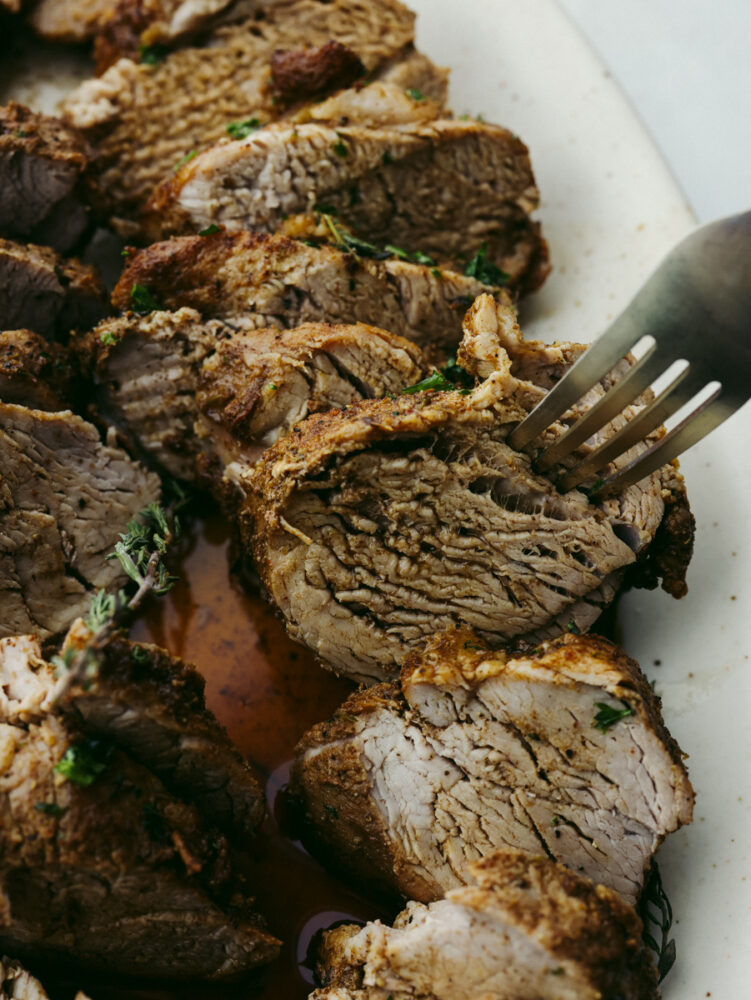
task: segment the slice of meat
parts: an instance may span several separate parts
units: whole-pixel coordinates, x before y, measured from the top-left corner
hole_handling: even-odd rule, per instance
[[[160,311],[141,318],[132,314],[102,323],[82,342],[81,352],[95,359],[94,375],[100,412],[172,474],[186,480],[211,479],[221,494],[224,473],[234,483],[243,469],[257,460],[264,450],[308,414],[347,405],[357,400],[401,391],[421,378],[427,366],[417,348],[408,341],[366,325],[307,324],[290,331],[237,329],[217,321],[203,321],[194,310],[182,309],[175,313]]]
[[[318,973],[325,986],[310,995],[312,1000],[395,1000],[479,1000],[658,1000],[656,969],[641,938],[642,926],[636,912],[613,892],[576,875],[549,860],[503,850],[472,864],[473,885],[449,891],[444,899],[426,906],[411,902],[390,928],[374,921],[361,928],[347,924],[325,934]]]
[[[92,590],[119,584],[126,580],[117,560],[106,560],[127,523],[160,495],[159,481],[118,448],[103,445],[94,427],[69,411],[50,413],[0,402],[0,636],[34,633],[44,636],[64,631],[76,616],[86,612]]]
[[[440,93],[436,100],[426,96],[416,99],[408,93],[408,89],[399,82],[393,82],[383,77],[362,87],[352,87],[337,93],[325,100],[306,104],[288,118],[293,123],[320,122],[339,128],[354,124],[376,129],[433,121],[441,116],[444,101]],[[439,79],[432,85],[421,78],[421,83],[431,91],[441,91],[444,71],[437,70],[426,58],[416,52],[407,60],[400,60],[397,65],[401,71],[407,67],[416,74],[421,72],[418,68],[419,61],[423,60],[429,65],[429,74]]]
[[[153,774],[124,754],[99,741],[83,738],[53,715],[25,727],[0,723],[0,756],[4,764],[0,778],[0,900],[0,947],[23,958],[32,954],[36,961],[62,960],[117,975],[185,979],[223,979],[237,975],[275,956],[279,943],[260,929],[244,885],[231,862],[228,844],[217,830],[204,826],[194,808],[172,797]]]
[[[46,338],[65,339],[70,331],[77,329],[89,329],[108,312],[106,296],[94,269],[74,259],[65,260],[49,248],[0,239],[0,330],[30,329]]]
[[[272,95],[279,103],[292,104],[302,101],[310,101],[328,93],[348,87],[367,73],[366,68],[355,52],[334,39],[318,47],[306,47],[292,50],[278,49],[272,53],[270,66]]]
[[[36,0],[27,18],[35,32],[45,38],[56,41],[80,43],[92,38],[113,13],[116,0]]]
[[[490,653],[472,629],[463,628],[440,635],[406,662],[399,682],[352,695],[332,720],[309,731],[298,747],[291,789],[301,798],[318,842],[359,880],[378,880],[404,896],[428,902],[467,882],[472,862],[500,847],[518,848],[534,855],[541,852],[636,903],[653,855],[666,835],[692,819],[693,794],[679,749],[664,727],[658,700],[636,664],[603,638],[568,635],[545,643],[530,654]],[[597,720],[614,720],[604,728]]]
[[[490,643],[503,644],[518,636],[534,641],[564,632],[570,624],[585,632],[614,597],[625,570],[648,551],[666,509],[663,491],[675,489],[675,468],[668,467],[610,501],[594,505],[581,489],[560,495],[548,479],[534,472],[531,455],[514,452],[505,442],[510,429],[544,396],[544,389],[513,375],[508,351],[497,346],[498,369],[466,396],[460,391],[415,393],[389,400],[360,402],[344,411],[309,418],[267,452],[243,481],[249,493],[239,517],[243,539],[254,555],[267,593],[280,610],[290,634],[310,647],[334,670],[368,681],[393,677],[408,653],[435,632],[462,623],[474,626]],[[499,304],[492,311],[505,314],[518,333],[513,312]],[[544,440],[555,440],[565,426],[552,427]]]
[[[333,39],[357,54],[369,73],[377,74],[379,68],[412,46],[415,16],[396,0],[377,0],[366,5],[359,0],[286,0],[209,32],[198,46],[180,48],[172,52],[146,50],[140,63],[120,58],[101,78],[84,82],[64,103],[66,117],[89,137],[95,147],[92,170],[112,206],[115,221],[123,234],[133,230],[132,221],[155,186],[171,173],[180,159],[226,135],[227,126],[234,122],[277,119],[285,108],[275,103],[268,84],[272,54],[278,49],[322,46]]]
[[[87,165],[90,151],[86,142],[77,130],[57,119],[36,113],[16,102],[0,107],[0,236],[25,239],[50,246],[61,252],[68,252],[79,242],[90,224],[90,213],[84,198],[81,180]]]
[[[330,246],[314,246],[284,237],[220,231],[203,237],[183,237],[159,243],[129,256],[123,274],[114,291],[113,304],[122,311],[131,308],[134,284],[144,285],[165,308],[192,307],[205,317],[244,322],[260,328],[271,326],[287,328],[310,322],[365,323],[411,340],[429,353],[454,350],[461,336],[462,317],[474,298],[489,288],[475,278],[398,259],[374,260]]]
[[[0,333],[0,400],[6,403],[14,403],[35,409],[52,411],[70,408],[79,394],[79,375],[75,361],[69,352],[57,344],[53,344],[29,330],[11,330]]]
[[[266,813],[262,788],[214,715],[206,709],[203,679],[196,669],[155,646],[136,644],[115,636],[92,658],[85,678],[68,690],[57,708],[81,731],[111,740],[160,778],[168,789],[182,799],[193,803],[206,820],[237,841],[247,841],[258,829]],[[89,641],[90,633],[81,621],[69,632],[64,648],[77,648]]]
[[[539,201],[526,145],[505,129],[473,121],[438,120],[427,123],[374,129],[354,124],[335,128],[320,123],[276,124],[255,132],[241,141],[224,140],[192,159],[154,193],[144,213],[144,227],[151,238],[202,230],[213,223],[223,224],[230,230],[276,231],[286,217],[322,206],[361,238],[380,247],[391,245],[432,256],[442,266],[456,267],[483,252],[498,276],[494,283],[532,291],[543,281],[547,271],[545,245],[529,215]]]

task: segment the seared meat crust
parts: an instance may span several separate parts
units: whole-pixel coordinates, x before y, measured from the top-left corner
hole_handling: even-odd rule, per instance
[[[0,398],[2,402],[24,405],[34,409],[52,411],[71,408],[79,393],[78,381],[81,377],[71,353],[59,345],[53,344],[29,330],[9,330],[0,333]]]
[[[158,243],[130,256],[113,295],[113,304],[122,311],[130,308],[133,284],[145,285],[166,309],[194,308],[207,318],[240,319],[248,326],[289,328],[312,322],[369,324],[413,341],[428,352],[452,351],[460,338],[462,317],[469,303],[488,288],[476,279],[445,270],[439,277],[429,267],[396,259],[379,261],[357,257],[331,246],[312,246],[286,237],[220,231],[206,236],[184,237]]]
[[[538,196],[526,146],[506,129],[478,122],[445,120],[374,129],[355,124],[334,128],[321,123],[276,123],[236,142],[226,140],[199,154],[159,187],[145,209],[144,225],[151,239],[201,230],[215,222],[231,230],[276,231],[286,216],[304,213],[322,205],[359,237],[378,246],[395,245],[408,252],[423,252],[435,258],[439,265],[459,270],[458,261],[470,261],[484,246],[488,259],[504,273],[509,286],[532,292],[547,275],[546,248],[528,214],[537,206]]]
[[[362,928],[347,924],[325,934],[318,969],[323,988],[312,993],[310,1000],[406,1000],[418,997],[422,1000],[658,1000],[656,969],[641,938],[641,922],[635,912],[612,891],[592,883],[548,860],[503,850],[472,864],[473,885],[450,891],[445,898],[426,907],[413,902],[398,916],[392,929],[374,921]]]
[[[691,820],[693,795],[679,749],[663,725],[659,703],[635,662],[603,638],[568,635],[542,645],[531,654],[490,653],[472,629],[463,628],[435,637],[423,652],[408,658],[398,684],[380,686],[352,695],[330,721],[314,727],[299,744],[290,788],[303,802],[316,840],[359,881],[380,883],[406,897],[427,902],[466,882],[472,862],[497,848],[507,846],[551,857],[636,902],[652,857],[665,835]],[[628,714],[603,732],[594,726],[601,705]]]

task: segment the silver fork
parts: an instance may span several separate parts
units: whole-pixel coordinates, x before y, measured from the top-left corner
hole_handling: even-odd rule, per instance
[[[542,473],[553,468],[638,398],[679,361],[684,368],[655,393],[654,399],[575,466],[562,474],[556,485],[564,492],[596,476],[615,459],[630,450],[704,390],[702,398],[667,434],[612,474],[598,481],[590,492],[600,498],[615,495],[667,463],[708,434],[751,398],[751,211],[703,226],[677,245],[613,324],[595,341],[533,411],[512,432],[508,441],[517,451],[535,440],[646,338],[646,351],[631,368],[554,443],[535,459],[535,468]]]

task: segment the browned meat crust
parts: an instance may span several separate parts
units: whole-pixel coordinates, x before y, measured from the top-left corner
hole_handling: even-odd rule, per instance
[[[70,352],[28,330],[0,331],[0,400],[6,403],[14,403],[40,410],[52,411],[73,408],[80,393],[80,373]]]
[[[511,850],[501,850],[472,865],[474,885],[450,891],[445,899],[428,905],[409,904],[390,929],[375,921],[360,928],[347,924],[325,934],[317,972],[324,987],[313,993],[310,1000],[409,1000],[515,1000],[520,996],[556,1000],[563,996],[580,1000],[658,1000],[657,972],[641,936],[642,924],[634,910],[609,889],[596,885],[545,858],[532,858]]]
[[[68,252],[79,242],[90,223],[89,210],[85,202],[82,179],[90,154],[88,144],[77,130],[57,119],[36,113],[16,102],[0,107],[0,236],[24,239],[49,246],[61,252]]]
[[[292,104],[298,101],[312,100],[328,92],[348,87],[366,73],[365,67],[358,55],[346,46],[335,40],[330,40],[321,46],[291,50],[276,49],[271,58],[271,81],[272,91],[277,100],[285,104]]]
[[[160,242],[130,256],[112,297],[116,309],[129,310],[134,283],[147,287],[164,308],[192,307],[208,318],[239,319],[254,326],[294,327],[307,322],[347,323],[358,322],[378,327],[411,340],[429,353],[454,350],[460,337],[463,313],[474,298],[489,287],[475,279],[447,270],[437,277],[432,268],[400,260],[370,260],[327,246],[313,246],[281,236],[220,231],[203,237],[193,235]],[[508,301],[502,292],[498,298]]]

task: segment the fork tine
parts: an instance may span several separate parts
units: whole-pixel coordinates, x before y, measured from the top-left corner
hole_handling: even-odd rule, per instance
[[[682,421],[647,451],[606,480],[596,494],[597,499],[606,498],[617,494],[670,462],[684,451],[698,442],[728,418],[738,407],[730,404],[722,398],[722,387],[718,387],[715,393],[694,410]]]
[[[509,435],[508,442],[513,449],[519,450],[539,436],[549,425],[555,421],[593,386],[599,382],[619,361],[623,359],[641,338],[641,334],[637,333],[630,322],[617,322],[608,331],[606,335],[594,342],[576,362],[561,380]]]
[[[535,462],[536,471],[543,472],[562,461],[567,455],[607,424],[625,408],[642,394],[669,365],[659,350],[657,343],[653,343],[646,354],[582,416],[563,434],[545,450]]]

